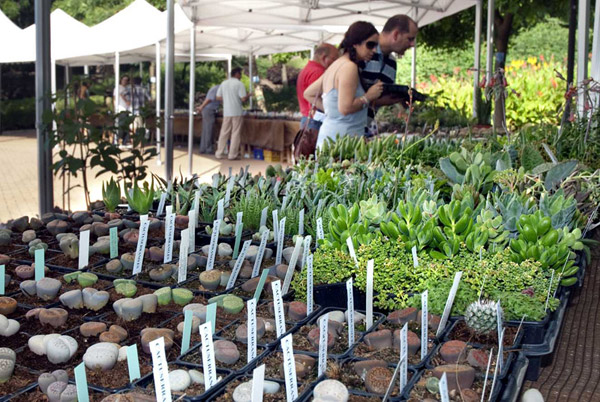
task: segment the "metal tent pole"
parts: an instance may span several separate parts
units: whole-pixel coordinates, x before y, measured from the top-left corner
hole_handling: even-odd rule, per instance
[[[249,101],[250,110],[254,109],[253,108],[253,99],[252,95],[253,91],[253,55],[251,51],[248,58],[249,64],[249,73],[250,77],[249,90],[251,95]]]
[[[173,135],[174,87],[174,0],[167,0],[167,28],[166,51],[165,95],[165,104],[164,117],[165,125],[164,129],[165,135],[165,178],[170,184],[173,176]]]
[[[35,0],[34,4],[36,37],[35,87],[36,91],[36,128],[38,152],[38,179],[39,209],[40,217],[45,213],[53,211],[52,149],[49,145],[50,134],[49,129],[43,122],[43,114],[51,109],[51,102],[49,97],[51,88],[50,8],[50,2],[42,0]]]
[[[195,59],[196,25],[196,20],[194,17],[193,25],[190,34],[190,67],[189,90],[188,133],[188,166],[189,168],[188,173],[191,177],[193,173],[193,148],[194,126],[195,110],[194,112],[195,94]]]
[[[480,61],[481,53],[481,35],[482,29],[481,25],[482,21],[482,8],[481,1],[476,2],[475,27],[474,54],[474,63],[473,86],[473,112],[472,116],[476,119],[479,113],[478,106],[478,100],[480,91],[478,87],[480,78],[480,71],[481,65]]]
[[[161,112],[161,59],[160,44],[158,41],[155,45],[156,53],[156,59],[155,57],[156,65],[155,71],[156,97],[156,138],[157,164],[159,167],[162,163],[161,158],[161,129],[159,123]]]
[[[412,49],[411,73],[411,87],[415,87],[416,86],[417,76],[417,41],[415,38],[415,43]],[[418,8],[415,8],[414,16],[414,20],[418,22]]]
[[[494,9],[495,5],[494,0],[488,0],[487,20],[486,43],[486,85],[490,84],[493,72],[493,50],[494,46],[493,33]]]
[[[228,57],[227,64],[227,68],[228,78],[232,77],[231,76],[232,64],[232,57],[230,54]]]
[[[594,19],[593,34],[592,54],[591,77],[596,81],[600,80],[600,1],[596,0],[595,7]],[[597,108],[599,103],[600,98],[599,94],[595,92],[596,93],[591,94],[594,108]]]
[[[579,116],[587,115],[585,108],[587,93],[587,87],[584,88],[583,81],[587,80],[589,37],[588,39],[589,24],[590,0],[579,0],[578,10],[577,45],[577,85],[581,87],[577,97],[577,109]]]

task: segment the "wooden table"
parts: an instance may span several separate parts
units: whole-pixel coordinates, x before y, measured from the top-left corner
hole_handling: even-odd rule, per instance
[[[261,119],[249,117],[244,118],[241,140],[241,145],[248,145],[280,152],[286,151],[290,150],[301,122],[292,120],[266,119]],[[187,137],[188,133],[188,115],[175,115],[173,134]],[[194,137],[200,138],[202,130],[202,116],[196,115],[194,119]],[[216,120],[214,132],[214,143],[218,138],[222,121],[219,116]]]

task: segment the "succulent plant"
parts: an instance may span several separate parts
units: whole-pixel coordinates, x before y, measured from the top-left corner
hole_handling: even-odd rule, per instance
[[[192,292],[188,289],[180,288],[176,288],[172,290],[172,298],[175,303],[181,306],[183,306],[187,304],[192,300],[194,296]]]
[[[119,185],[115,182],[112,176],[109,182],[104,182],[102,186],[102,192],[103,202],[107,211],[110,212],[114,212],[121,199],[121,190]]]
[[[500,309],[500,314],[503,314],[501,308],[497,302],[486,300],[474,302],[467,307],[465,314],[465,321],[469,328],[470,328],[475,332],[479,334],[486,334],[496,329],[497,327],[497,317],[499,307]]]
[[[143,186],[143,191],[138,185],[136,180],[133,185],[131,196],[128,191],[124,191],[129,205],[132,209],[140,214],[140,215],[147,214],[151,206],[154,199],[155,190],[154,189],[154,179],[153,177],[150,186],[146,181]]]
[[[0,348],[0,384],[7,382],[11,377],[15,366],[16,358],[16,353],[12,349],[6,348]]]
[[[172,301],[172,289],[169,287],[164,287],[159,289],[154,292],[158,299],[158,304],[162,306],[167,305]]]
[[[11,242],[11,237],[12,231],[8,229],[0,229],[0,246],[5,246],[10,244]]]
[[[48,245],[45,243],[40,239],[33,239],[28,245],[29,249],[28,250],[30,255],[33,256],[35,255],[35,251],[39,249],[44,249],[45,251],[48,249]]]
[[[116,279],[112,282],[115,288],[115,292],[122,295],[126,297],[132,297],[137,293],[137,288],[135,280],[127,279]]]
[[[98,280],[97,275],[89,272],[81,272],[77,271],[63,275],[63,278],[67,284],[77,280],[80,286],[85,287],[91,286],[95,284]]]
[[[79,254],[79,240],[75,234],[71,233],[67,233],[63,234],[60,234],[56,237],[59,241],[59,246],[65,255],[74,260],[78,258]]]

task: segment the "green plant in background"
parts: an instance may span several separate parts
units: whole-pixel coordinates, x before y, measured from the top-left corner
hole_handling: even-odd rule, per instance
[[[517,223],[521,215],[531,214],[535,208],[535,204],[525,195],[514,193],[492,193],[493,203],[499,210],[502,217],[502,221],[504,228],[510,232],[513,238],[517,236]]]
[[[102,192],[103,202],[107,211],[110,212],[114,212],[121,200],[121,192],[120,187],[114,180],[111,176],[110,182],[103,182],[102,187]]]
[[[446,259],[452,257],[459,251],[460,243],[466,239],[467,235],[471,232],[473,227],[472,208],[464,203],[457,200],[452,200],[449,204],[441,205],[438,210],[438,219],[442,226],[436,226],[433,231],[433,235],[436,246],[439,251],[435,250],[429,251],[432,257],[440,259]]]
[[[359,215],[359,208],[358,204],[354,204],[349,210],[341,203],[336,206],[332,205],[328,211],[330,217],[328,226],[329,232],[325,235],[325,239],[321,240],[320,243],[348,252],[348,248],[346,242],[350,237],[356,250],[360,244],[367,244],[372,240],[373,234],[369,232],[369,227],[366,221],[360,222]]]
[[[252,189],[243,196],[232,201],[232,215],[236,216],[238,212],[243,212],[244,228],[256,231],[259,229],[262,210],[266,207],[268,210],[267,218],[269,216],[270,212],[274,207],[272,200],[260,194],[257,189]]]
[[[398,214],[392,211],[389,222],[381,222],[380,227],[381,232],[391,240],[401,239],[405,245],[407,250],[411,250],[413,246],[417,246],[417,250],[422,250],[432,242],[433,238],[434,220],[432,219],[423,220],[421,210],[418,204],[408,203],[400,201],[397,208]]]
[[[151,183],[144,182],[143,189],[139,187],[136,180],[133,184],[131,196],[127,190],[125,194],[127,200],[130,207],[141,215],[147,214],[151,207],[154,200],[154,196],[155,192],[154,187],[154,179],[152,179]]]
[[[577,209],[577,202],[573,196],[565,197],[563,188],[551,195],[547,193],[542,193],[539,202],[540,211],[547,217],[551,217],[552,227],[555,229],[559,229],[565,227],[572,229],[575,223],[574,220],[575,213]]]

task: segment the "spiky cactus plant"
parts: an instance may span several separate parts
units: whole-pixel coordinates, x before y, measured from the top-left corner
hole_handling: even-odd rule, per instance
[[[478,334],[486,334],[496,329],[497,327],[497,309],[500,308],[497,302],[486,300],[472,302],[467,308],[465,314],[465,320],[468,327]],[[501,310],[499,314],[502,314]]]

